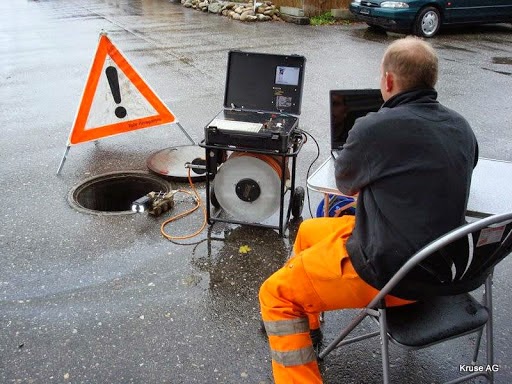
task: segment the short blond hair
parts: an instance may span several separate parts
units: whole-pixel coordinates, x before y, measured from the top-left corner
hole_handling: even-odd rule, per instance
[[[388,46],[382,61],[382,67],[384,72],[393,72],[397,77],[397,81],[400,88],[404,91],[417,88],[434,88],[438,78],[438,58],[436,52],[430,44],[417,37],[411,36],[397,40]]]

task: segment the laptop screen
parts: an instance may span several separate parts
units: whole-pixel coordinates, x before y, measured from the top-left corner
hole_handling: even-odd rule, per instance
[[[331,131],[331,151],[341,150],[346,141],[349,132],[357,118],[364,116],[368,113],[378,111],[384,101],[383,101],[380,90],[376,89],[366,89],[362,90],[330,90],[330,97]]]

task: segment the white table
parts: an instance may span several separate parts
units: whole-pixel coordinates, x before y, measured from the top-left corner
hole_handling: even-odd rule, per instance
[[[478,163],[474,170],[472,180],[469,199],[467,209],[467,216],[476,217],[483,217],[495,214],[512,212],[512,162],[503,161],[484,158],[479,158]],[[330,194],[343,195],[336,187],[334,175],[334,159],[330,156],[311,175],[307,181],[307,187],[311,190],[319,192],[326,195]]]

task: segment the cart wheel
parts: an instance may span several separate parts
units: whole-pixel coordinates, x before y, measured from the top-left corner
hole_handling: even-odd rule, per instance
[[[218,209],[221,207],[216,197],[214,190],[214,186],[213,183],[210,187],[210,201],[213,206]]]
[[[298,218],[301,216],[303,208],[304,203],[305,191],[303,187],[296,187],[292,198],[291,207],[291,211],[294,218]]]

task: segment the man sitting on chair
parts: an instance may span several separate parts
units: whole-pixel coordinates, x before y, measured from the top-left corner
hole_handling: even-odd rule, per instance
[[[365,307],[397,270],[420,248],[441,235],[464,223],[472,172],[478,158],[476,138],[468,123],[462,116],[440,104],[434,87],[438,77],[438,58],[431,45],[417,38],[409,37],[393,42],[385,52],[381,65],[381,90],[384,102],[380,110],[357,120],[335,162],[335,176],[339,190],[346,195],[358,195],[356,216],[344,216],[337,218],[318,218],[306,220],[301,224],[293,248],[293,255],[286,264],[263,283],[259,295],[262,315],[271,350],[274,379],[277,384],[306,383],[322,383],[309,331],[319,330],[318,314],[324,311]],[[408,284],[406,279],[386,300],[386,305],[391,306],[407,304],[416,297],[407,290]]]

